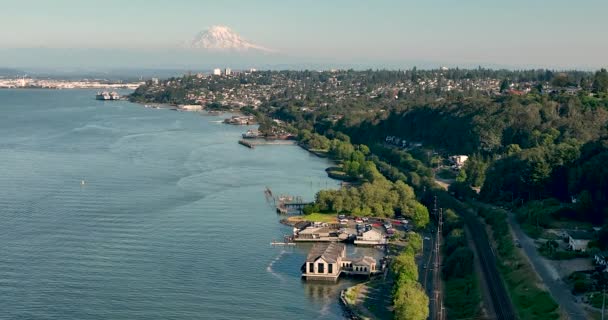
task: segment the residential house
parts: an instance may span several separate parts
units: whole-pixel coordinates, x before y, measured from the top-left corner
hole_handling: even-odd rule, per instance
[[[594,262],[597,267],[597,270],[602,269],[604,273],[605,272],[608,272],[608,252],[604,252],[596,253],[594,256]]]
[[[452,168],[459,170],[462,168],[468,159],[468,156],[466,155],[453,155],[455,156],[451,156],[450,159],[453,164]]]
[[[568,240],[568,246],[570,250],[577,251],[586,251],[589,242],[592,238],[592,234],[585,231],[581,231],[576,230],[567,232]]]

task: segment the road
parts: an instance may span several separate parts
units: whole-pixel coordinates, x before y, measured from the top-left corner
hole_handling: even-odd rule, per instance
[[[547,265],[541,260],[545,259],[538,253],[536,245],[533,240],[522,231],[520,226],[515,219],[514,214],[510,212],[508,214],[508,221],[516,237],[519,241],[523,251],[527,256],[534,269],[544,283],[552,296],[571,320],[583,320],[587,319],[586,314],[581,305],[575,302],[575,298],[572,294],[568,286],[559,278],[555,278],[554,273],[550,272]]]
[[[423,248],[421,256],[418,259],[419,281],[422,285],[429,299],[429,319],[436,319],[437,313],[435,299],[435,291],[437,283],[437,279],[435,278],[434,267],[434,259],[436,258],[433,250],[436,244],[434,233],[425,231],[421,233],[423,240]]]

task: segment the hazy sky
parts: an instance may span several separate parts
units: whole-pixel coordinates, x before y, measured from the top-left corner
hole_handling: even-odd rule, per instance
[[[216,24],[228,26],[248,40],[277,50],[286,55],[315,59],[330,59],[347,62],[372,63],[376,61],[435,61],[439,63],[468,65],[489,64],[510,66],[569,67],[595,68],[608,65],[608,0],[515,0],[505,1],[483,0],[427,0],[423,1],[387,0],[229,0],[214,1],[194,0],[105,0],[101,1],[79,0],[0,0],[0,49],[44,47],[49,48],[112,48],[147,49],[170,48],[190,39],[198,32]]]

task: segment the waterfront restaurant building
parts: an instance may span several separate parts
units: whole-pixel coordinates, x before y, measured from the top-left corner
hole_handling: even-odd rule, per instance
[[[345,252],[345,245],[340,243],[333,242],[329,243],[319,243],[315,244],[308,254],[303,270],[302,278],[309,280],[336,281],[342,273],[347,275],[364,276],[369,276],[381,272],[377,267],[376,261],[373,257],[366,256],[354,258],[347,258]]]
[[[323,243],[315,244],[307,256],[303,277],[307,280],[323,280],[336,281],[341,272],[342,261],[345,257],[345,246],[344,244],[332,242],[333,243]]]

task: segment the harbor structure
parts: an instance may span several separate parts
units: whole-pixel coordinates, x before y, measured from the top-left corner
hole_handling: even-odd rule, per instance
[[[118,100],[120,99],[120,95],[116,92],[112,91],[114,92],[102,91],[104,92],[98,92],[96,95],[96,100]]]
[[[244,116],[236,115],[238,116],[233,116],[230,118],[225,119],[223,122],[227,124],[238,125],[251,125],[256,124],[256,120],[254,116]]]
[[[299,242],[337,242],[345,240],[348,236],[340,236],[341,234],[338,230],[330,228],[328,224],[323,224],[313,223],[313,224],[301,230],[294,230],[294,241]]]
[[[370,229],[358,234],[354,242],[355,245],[367,245],[371,246],[382,245],[387,245],[387,240],[384,234],[376,229],[372,228]]]
[[[178,109],[185,111],[200,111],[204,108],[200,105],[182,105],[178,107],[180,108]]]

